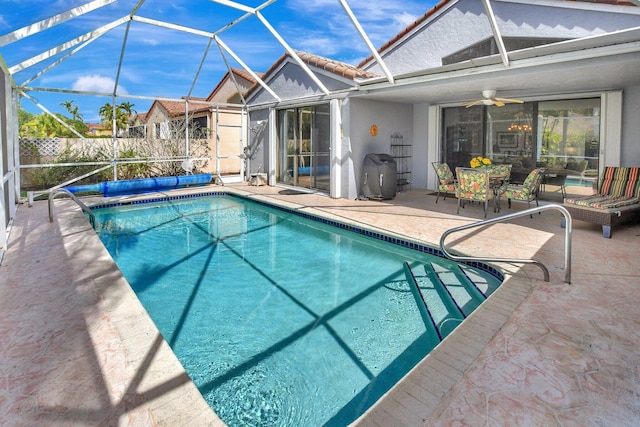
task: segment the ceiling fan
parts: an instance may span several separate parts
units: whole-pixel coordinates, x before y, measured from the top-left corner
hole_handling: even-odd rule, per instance
[[[467,108],[476,105],[480,104],[487,105],[495,105],[501,107],[505,105],[505,103],[524,103],[524,100],[505,98],[501,98],[495,97],[496,93],[496,90],[483,90],[482,92],[483,98],[463,104]]]

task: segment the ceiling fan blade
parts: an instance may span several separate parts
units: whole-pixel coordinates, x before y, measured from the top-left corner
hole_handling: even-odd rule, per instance
[[[493,104],[499,107],[501,107],[505,105],[505,103],[501,101],[502,100],[496,98],[492,98]]]
[[[504,102],[515,103],[524,103],[524,101],[519,99],[501,98],[495,98],[495,100],[499,100]]]
[[[475,105],[482,103],[484,101],[483,99],[480,99],[466,103],[462,104],[467,108],[469,108]]]

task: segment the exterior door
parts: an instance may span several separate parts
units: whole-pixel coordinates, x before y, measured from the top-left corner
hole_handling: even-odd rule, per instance
[[[456,166],[469,167],[471,157],[481,156],[490,158],[493,163],[507,163],[512,165],[511,182],[521,183],[534,167],[545,168],[545,176],[539,197],[551,200],[559,200],[568,195],[587,195],[592,193],[597,186],[600,166],[600,99],[596,98],[530,102],[500,106],[477,106],[470,108],[460,107],[444,108],[442,157],[454,171]]]
[[[314,106],[291,108],[278,111],[278,123],[279,135],[277,159],[277,182],[281,183],[326,192],[330,190],[330,149],[330,111],[328,103]]]

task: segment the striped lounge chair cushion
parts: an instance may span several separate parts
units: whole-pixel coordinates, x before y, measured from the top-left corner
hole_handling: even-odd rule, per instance
[[[602,209],[606,209],[620,207],[635,204],[640,202],[640,197],[616,197],[597,195],[593,196],[574,198],[566,198],[565,203]]]
[[[604,172],[602,181],[599,189],[598,194],[616,197],[624,196],[625,197],[640,197],[640,179],[639,181],[640,168],[636,167],[606,167]]]
[[[604,209],[615,208],[640,203],[640,168],[636,167],[606,167],[603,175],[598,194],[590,196],[576,197],[572,197],[565,199],[565,203],[595,208]]]

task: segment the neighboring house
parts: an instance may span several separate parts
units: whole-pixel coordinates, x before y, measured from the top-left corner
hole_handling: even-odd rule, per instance
[[[233,75],[228,71],[207,98],[190,98],[189,102],[183,101],[176,101],[156,100],[144,116],[145,136],[154,139],[184,139],[184,121],[187,110],[191,129],[190,138],[209,140],[210,155],[212,159],[203,172],[217,173],[223,176],[237,176],[241,178],[244,171],[244,163],[241,154],[245,145],[246,136],[243,134],[246,112],[239,106],[242,99],[240,93],[244,93],[254,85],[255,81],[250,74],[242,70],[232,69]],[[135,128],[140,129],[139,123]]]
[[[452,166],[467,166],[470,156],[488,156],[495,161],[512,163],[523,175],[536,165],[552,168],[587,168],[601,171],[605,165],[640,165],[639,122],[636,117],[640,102],[640,7],[631,2],[547,0],[535,2],[493,0],[488,9],[478,0],[444,0],[379,49],[382,65],[373,56],[354,66],[298,52],[298,56],[313,74],[315,79],[288,54],[278,60],[263,78],[272,91],[256,85],[247,95],[251,129],[268,120],[268,131],[253,136],[249,146],[259,147],[250,158],[250,172],[267,171],[270,184],[285,184],[328,193],[333,197],[355,199],[360,195],[363,161],[367,153],[390,153],[392,140],[408,148],[398,154],[414,188],[435,189],[437,181],[431,163],[445,160]],[[494,98],[509,98],[504,102]]]
[[[101,123],[86,123],[88,129],[87,132],[88,137],[89,136],[111,136],[112,132],[110,128],[106,127]]]
[[[226,73],[211,93],[206,99],[211,102],[235,104],[242,104],[242,98],[256,83],[255,79],[249,73],[244,70],[235,68],[231,68],[232,73],[228,72]],[[263,75],[257,74],[259,78]]]
[[[146,134],[147,113],[136,113],[131,119],[127,129],[129,137],[134,138],[145,138]]]

